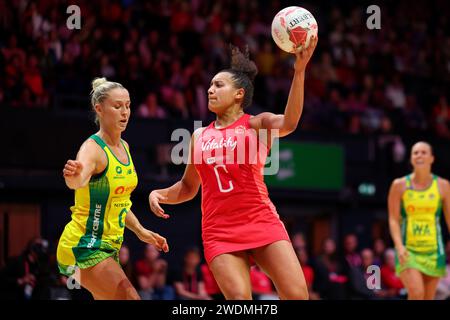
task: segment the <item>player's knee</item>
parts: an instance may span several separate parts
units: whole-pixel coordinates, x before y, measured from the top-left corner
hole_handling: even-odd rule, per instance
[[[141,300],[140,296],[139,295],[134,288],[129,288],[131,289],[128,289],[126,293],[126,298],[124,299],[129,300]]]
[[[251,292],[247,290],[243,289],[235,289],[237,288],[227,291],[225,295],[225,296],[227,300],[251,300],[252,298]]]
[[[236,292],[238,293],[233,293],[227,296],[227,300],[251,300],[253,296],[243,293]]]
[[[128,279],[124,279],[118,284],[116,292],[116,299],[125,300],[140,300],[140,297],[135,289],[129,281]]]

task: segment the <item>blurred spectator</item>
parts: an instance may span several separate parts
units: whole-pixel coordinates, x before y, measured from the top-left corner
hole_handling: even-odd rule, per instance
[[[374,255],[373,260],[374,264],[380,267],[383,263],[385,251],[386,249],[386,245],[384,240],[380,238],[376,238],[373,244],[373,251]]]
[[[438,103],[434,106],[433,111],[433,125],[438,136],[444,138],[450,138],[450,106],[445,95],[444,94],[439,97]]]
[[[171,102],[171,107],[169,111],[171,113],[172,117],[179,119],[186,119],[189,117],[189,113],[186,102],[185,97],[182,93],[181,91],[175,91]]]
[[[395,250],[390,248],[385,251],[384,262],[381,268],[381,276],[382,284],[388,293],[388,297],[395,298],[395,297],[400,298],[401,296],[405,296],[406,292],[404,288],[403,284],[400,279],[396,274],[395,269]]]
[[[157,94],[152,92],[149,92],[145,100],[139,107],[137,111],[137,115],[140,117],[145,118],[152,118],[163,119],[167,117],[165,110],[160,106],[158,104],[157,98]]]
[[[355,234],[349,234],[344,237],[344,241],[343,246],[344,250],[343,255],[344,253],[344,258],[348,264],[352,267],[360,267],[362,264],[362,260],[360,255],[357,251],[358,245],[358,239]]]
[[[252,265],[250,269],[250,277],[252,292],[253,299],[258,300],[279,300],[278,296],[274,290],[272,282],[268,276],[256,265]]]
[[[369,267],[374,265],[373,256],[373,251],[367,248],[362,250],[361,255],[361,265],[355,265],[351,264],[349,260],[346,261],[348,265],[346,266],[348,274],[349,280],[349,298],[358,300],[363,299],[374,299],[378,296],[382,296],[384,294],[381,290],[369,288],[367,280],[371,274],[367,272]]]
[[[408,95],[406,98],[406,104],[404,109],[402,117],[404,120],[405,129],[410,133],[415,133],[413,132],[419,133],[423,132],[427,128],[427,124],[425,116],[423,112],[417,104],[416,96],[412,95]]]
[[[258,71],[260,75],[267,76],[271,74],[272,74],[274,65],[275,63],[275,56],[273,53],[273,47],[270,39],[267,39],[263,44],[261,51],[257,53],[257,55],[255,59],[258,66]]]
[[[57,275],[57,277],[56,284],[50,287],[50,300],[72,300],[72,296],[71,292],[68,288],[67,286],[67,282],[68,278],[65,276],[61,275]]]
[[[116,72],[115,68],[110,64],[109,58],[107,55],[103,55],[101,58],[100,63],[100,73],[103,77],[112,78],[115,76]]]
[[[130,281],[133,285],[133,286],[137,286],[136,276],[134,268],[132,263],[130,259],[130,252],[129,248],[126,244],[122,244],[122,245],[119,252],[119,262],[124,272]]]
[[[320,299],[320,297],[318,293],[313,291],[313,285],[315,278],[314,270],[310,264],[309,259],[309,258],[306,247],[296,247],[295,249],[297,257],[298,257],[304,275],[308,290],[309,294],[309,299],[312,300],[316,300]]]
[[[33,95],[36,106],[42,106],[46,105],[44,102],[45,95],[42,75],[38,65],[38,58],[34,55],[30,55],[27,62],[27,66],[24,71],[23,80],[28,89],[29,89]]]
[[[315,270],[315,279],[313,287],[319,294],[321,298],[328,299],[336,299],[338,300],[347,298],[347,286],[348,278],[345,274],[343,266],[339,259],[336,250],[336,245],[334,239],[326,239],[322,246],[322,253],[316,258],[314,270]]]
[[[11,60],[11,58],[15,56],[19,59],[19,63],[24,66],[26,59],[26,55],[24,50],[18,46],[18,40],[16,34],[12,33],[9,37],[7,46],[3,47],[1,51],[4,57],[5,61]]]
[[[205,263],[200,266],[200,267],[205,287],[205,290],[208,295],[212,297],[213,300],[223,300],[225,299],[214,277],[207,264]]]
[[[0,71],[0,86],[4,94],[4,104],[14,107],[49,107],[51,101],[63,109],[73,106],[59,97],[70,94],[75,101],[80,98],[88,80],[100,75],[119,78],[130,87],[137,106],[145,104],[149,90],[160,94],[160,103],[166,115],[157,117],[206,119],[208,115],[206,92],[208,84],[213,74],[228,65],[228,43],[242,46],[248,44],[260,71],[256,80],[261,90],[255,93],[255,105],[276,113],[283,112],[292,76],[292,56],[280,51],[273,42],[270,35],[271,16],[283,5],[275,1],[269,8],[252,1],[250,5],[240,5],[236,15],[237,1],[222,1],[212,4],[202,1],[179,1],[147,4],[141,1],[97,2],[80,0],[79,4],[83,10],[83,29],[76,33],[66,28],[64,10],[50,7],[52,2],[39,3],[19,1],[20,5],[0,5],[0,24],[6,41],[1,44]],[[305,114],[302,118],[302,129],[359,134],[406,130],[407,134],[416,133],[421,134],[432,128],[437,136],[450,139],[446,102],[441,102],[434,108],[428,102],[446,93],[449,81],[445,57],[448,47],[444,32],[449,26],[448,20],[428,23],[435,7],[418,4],[417,8],[423,15],[417,16],[406,0],[401,0],[392,5],[391,23],[386,25],[383,33],[374,33],[361,25],[361,7],[351,3],[345,9],[349,16],[342,15],[342,7],[334,6],[332,10],[316,10],[315,16],[323,27],[316,58],[311,61],[305,91]],[[447,12],[450,8],[448,3],[443,2],[440,11]],[[404,30],[414,30],[414,37],[407,33],[402,37]],[[425,118],[429,110],[433,110],[433,117]],[[429,43],[443,43],[437,49]],[[403,19],[414,14],[417,19]],[[141,117],[151,117],[143,110]]]
[[[167,284],[167,273],[168,271],[167,264],[162,263],[155,273],[154,279],[153,290],[151,296],[151,300],[175,300],[176,296],[174,288],[170,285]]]
[[[200,252],[198,248],[194,247],[187,250],[184,255],[184,261],[181,270],[175,271],[173,282],[175,289],[178,298],[184,300],[209,300],[213,299],[206,293],[205,287],[200,269]]]
[[[149,244],[146,244],[144,252],[144,257],[136,262],[135,266],[136,278],[137,276],[138,290],[139,294],[143,300],[147,299],[151,299],[153,289],[155,282],[155,278],[158,271],[162,268],[167,267],[167,262],[164,260],[159,258],[159,253],[155,247]]]
[[[19,256],[9,260],[0,272],[0,293],[1,299],[23,300],[38,299],[49,299],[49,291],[48,293],[50,272],[49,267],[48,242],[41,238],[35,238],[30,241],[23,253]]]
[[[291,240],[292,244],[294,249],[306,249],[307,245],[306,246],[306,241],[303,233],[299,232],[297,232],[292,235]]]
[[[400,77],[397,73],[393,78],[392,82],[386,87],[385,93],[386,97],[390,102],[392,106],[393,107],[397,109],[402,109],[405,107],[406,103],[406,96],[404,90],[404,88]]]

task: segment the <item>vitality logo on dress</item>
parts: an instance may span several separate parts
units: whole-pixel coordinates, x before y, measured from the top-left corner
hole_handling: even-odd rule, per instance
[[[232,139],[231,137],[226,138],[228,139],[222,138],[221,138],[218,143],[215,138],[211,138],[205,142],[202,142],[202,151],[209,151],[213,149],[217,149],[225,147],[226,148],[231,148],[231,151],[235,149],[237,145],[237,141]]]

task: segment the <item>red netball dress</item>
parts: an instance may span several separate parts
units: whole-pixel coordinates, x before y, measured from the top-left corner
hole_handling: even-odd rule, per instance
[[[201,179],[202,189],[202,235],[206,261],[210,263],[216,255],[260,247],[281,240],[289,241],[289,237],[283,224],[280,220],[276,209],[269,198],[262,171],[269,151],[265,143],[259,141],[256,131],[249,126],[250,115],[245,114],[232,124],[224,128],[216,129],[213,122],[197,137],[194,147],[193,161]]]

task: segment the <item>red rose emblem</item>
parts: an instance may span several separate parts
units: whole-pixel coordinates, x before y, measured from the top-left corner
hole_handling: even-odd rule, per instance
[[[285,19],[282,17],[280,17],[280,23],[283,28],[286,28]]]
[[[295,46],[295,48],[297,48],[301,45],[304,45],[306,41],[309,29],[305,28],[300,27],[302,26],[297,26],[296,28],[288,30],[289,35],[289,39]]]

